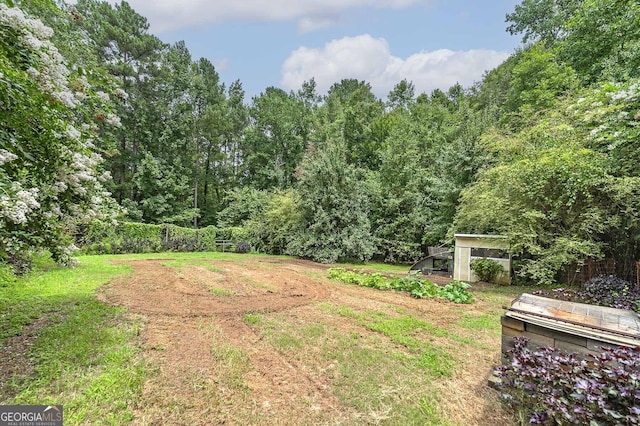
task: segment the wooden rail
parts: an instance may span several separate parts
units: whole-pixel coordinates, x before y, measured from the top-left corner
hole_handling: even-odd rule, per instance
[[[236,242],[232,240],[215,240],[215,245],[216,251],[223,251],[221,252],[230,251],[235,251]],[[217,250],[219,246],[221,250]]]

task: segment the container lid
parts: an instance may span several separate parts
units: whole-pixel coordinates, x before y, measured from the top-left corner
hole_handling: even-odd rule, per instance
[[[640,346],[640,317],[633,311],[553,299],[525,293],[514,300],[511,307],[504,315],[529,323],[575,335],[626,346]]]

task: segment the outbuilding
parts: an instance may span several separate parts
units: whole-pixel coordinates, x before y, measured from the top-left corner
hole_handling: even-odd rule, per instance
[[[471,269],[470,264],[474,259],[485,258],[493,260],[499,263],[503,268],[503,272],[496,280],[498,283],[507,284],[511,283],[511,256],[509,252],[509,245],[507,237],[500,235],[464,234],[455,234],[454,267],[453,274],[453,278],[460,281],[473,282],[479,281]]]

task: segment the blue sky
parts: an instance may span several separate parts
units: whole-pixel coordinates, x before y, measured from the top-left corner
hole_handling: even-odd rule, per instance
[[[446,89],[457,81],[466,87],[481,78],[484,72],[497,66],[520,44],[520,38],[506,33],[505,14],[512,12],[519,1],[511,0],[201,0],[128,0],[132,6],[149,20],[151,32],[167,43],[184,40],[194,59],[205,57],[211,60],[227,85],[237,79],[242,81],[248,100],[270,86],[296,91],[303,81],[315,78],[320,94],[325,94],[330,85],[344,78],[355,78],[369,82],[378,96],[383,97],[403,78],[413,81],[417,93],[430,93],[434,88]]]

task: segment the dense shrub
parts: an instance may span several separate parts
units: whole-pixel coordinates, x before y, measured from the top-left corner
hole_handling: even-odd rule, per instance
[[[479,259],[475,259],[470,262],[470,266],[471,270],[475,273],[479,280],[487,282],[494,282],[497,277],[503,272],[503,268],[497,261],[490,259],[484,258]]]
[[[577,302],[617,308],[634,310],[640,313],[640,288],[626,281],[612,275],[601,275],[586,282],[581,290],[561,288],[549,290],[543,290],[535,291],[534,294],[546,297]]]
[[[600,305],[626,309],[635,309],[640,301],[640,290],[629,282],[612,275],[607,276],[602,275],[589,280],[584,285],[584,291],[589,297],[593,303]]]
[[[241,241],[236,244],[236,253],[249,253],[251,250],[251,246],[245,241]]]
[[[472,303],[473,297],[467,290],[471,285],[457,281],[453,281],[446,286],[441,287],[426,279],[422,279],[413,274],[403,277],[388,278],[378,273],[366,273],[362,272],[348,271],[342,268],[332,268],[328,270],[330,278],[339,280],[348,284],[354,284],[384,290],[394,290],[407,292],[416,298],[431,298],[435,297],[445,299],[457,303]]]
[[[76,243],[85,253],[96,254],[148,253],[168,251],[179,252],[217,251],[216,240],[243,241],[247,233],[241,228],[225,228],[221,229],[211,226],[199,229],[181,227],[171,224],[163,224],[159,225],[129,222],[121,222],[116,224],[108,222],[94,221],[90,226],[80,231],[76,238]]]
[[[526,347],[527,339],[523,337],[514,338],[515,347],[507,353],[512,359],[510,364],[498,367],[497,372],[502,381],[503,401],[526,419],[529,424],[556,425],[572,424],[577,425],[628,425],[640,423],[640,348],[606,348],[602,354],[588,356],[584,359],[578,359],[575,354],[568,354],[549,347],[533,351]]]

